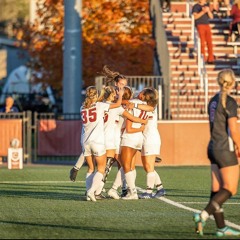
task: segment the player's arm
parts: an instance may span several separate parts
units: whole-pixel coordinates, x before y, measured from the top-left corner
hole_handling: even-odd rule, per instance
[[[143,110],[147,112],[153,112],[155,108],[151,106],[144,104],[134,104],[137,106],[134,106],[138,109]]]
[[[135,133],[144,131],[145,125],[141,125],[141,127],[139,128],[133,128],[132,125],[133,122],[130,120],[126,119],[126,128],[125,128],[127,133]]]
[[[119,88],[118,95],[118,99],[116,103],[111,103],[109,107],[109,109],[111,109],[115,108],[120,107],[122,103],[122,99],[123,93],[124,93],[123,88]]]
[[[131,103],[129,103],[127,108],[131,110],[131,109],[135,108],[148,112],[153,112],[155,108],[146,104]]]
[[[144,124],[147,124],[148,119],[147,121],[147,119],[145,120],[138,117],[136,117],[131,114],[127,111],[125,110],[122,115],[123,116],[132,121],[133,122]]]

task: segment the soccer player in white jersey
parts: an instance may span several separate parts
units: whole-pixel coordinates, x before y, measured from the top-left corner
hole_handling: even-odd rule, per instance
[[[143,138],[143,134],[142,133],[144,129],[144,125],[142,125],[138,123],[134,123],[128,120],[126,120],[126,126],[124,131],[122,135],[121,144],[121,162],[124,170],[126,182],[128,186],[128,192],[126,196],[121,199],[127,200],[138,199],[137,191],[135,186],[136,172],[135,168],[134,157],[137,151],[142,149]],[[149,117],[148,116],[147,112],[143,110],[137,109],[137,104],[143,104],[146,97],[144,91],[143,91],[138,95],[138,99],[132,99],[131,102],[133,102],[135,106],[131,111],[134,116],[137,116],[143,119],[147,119]]]
[[[147,174],[147,187],[146,192],[139,195],[140,200],[141,199],[158,198],[165,195],[166,193],[164,189],[159,175],[154,169],[156,156],[160,154],[161,140],[160,135],[158,130],[157,117],[157,111],[156,107],[158,103],[158,93],[156,89],[150,88],[146,88],[144,92],[150,92],[147,94],[152,96],[147,103],[154,108],[154,111],[148,113],[148,122],[145,126],[143,133],[143,146],[141,152],[141,157],[144,169]],[[158,190],[154,196],[153,193],[154,185]]]
[[[96,87],[91,86],[86,89],[86,98],[80,110],[81,114],[82,124],[82,129],[81,142],[84,156],[86,159],[89,168],[87,174],[86,179],[87,197],[92,201],[96,201],[95,192],[99,186],[103,177],[105,171],[106,163],[106,153],[104,137],[104,115],[106,111],[109,111],[109,109],[119,107],[121,103],[123,91],[120,87],[119,92],[119,97],[117,102],[112,104],[100,102],[97,102],[98,97],[98,93]],[[97,169],[96,174],[94,171],[94,167],[96,161]]]
[[[120,107],[111,109],[107,112],[105,112],[104,123],[104,133],[106,152],[107,158],[107,162],[111,162],[114,158],[115,153],[117,145],[120,142],[116,141],[116,137],[115,137],[117,125],[117,119],[118,121],[120,116],[124,117],[134,122],[137,122],[142,124],[146,124],[147,120],[136,117],[132,115],[121,106]],[[114,87],[112,86],[108,86],[103,89],[102,88],[101,94],[98,100],[98,101],[108,103],[110,104],[114,102],[116,97],[116,92]],[[102,191],[102,189],[106,180],[106,176],[108,173],[109,169],[107,169],[107,165],[105,172],[103,180],[101,184],[97,190],[96,191],[96,195],[100,195]]]
[[[105,76],[106,80],[106,84],[114,83],[114,85],[116,88],[117,91],[120,88],[122,88],[127,85],[127,78],[123,75],[118,72],[110,70],[107,66],[104,66],[102,71],[101,73]],[[80,169],[85,161],[85,159],[82,152],[82,154],[79,157],[75,165],[70,171],[70,180],[74,182],[76,180],[77,174]],[[110,169],[111,165],[115,162],[115,160],[108,163]]]
[[[115,136],[116,146],[115,155],[115,159],[117,159],[120,166],[112,186],[108,192],[108,196],[109,196],[114,199],[120,199],[118,188],[122,187],[122,192],[121,196],[125,196],[127,192],[127,188],[123,169],[121,165],[120,156],[120,150],[121,136],[123,131],[125,127],[125,118],[121,116],[120,115],[117,124]],[[124,89],[124,93],[122,97],[122,106],[124,109],[128,109],[129,104],[129,100],[132,98],[133,94],[132,90],[129,86],[125,86]],[[132,107],[133,109],[134,105],[134,103]]]

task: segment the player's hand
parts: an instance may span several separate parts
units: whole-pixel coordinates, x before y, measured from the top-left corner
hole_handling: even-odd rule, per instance
[[[148,120],[149,119],[142,119],[142,122],[141,123],[145,125],[147,124]]]
[[[126,105],[128,110],[132,110],[134,107],[134,103],[127,102],[129,103]]]
[[[123,94],[124,94],[124,90],[123,87],[119,87],[117,92],[118,96],[122,98]]]
[[[144,131],[145,127],[144,123],[143,125],[142,123],[140,130],[141,128],[142,133]]]

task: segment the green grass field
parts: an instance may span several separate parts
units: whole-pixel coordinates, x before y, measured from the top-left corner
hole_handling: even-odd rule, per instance
[[[202,238],[194,233],[194,224],[192,220],[193,212],[203,209],[208,201],[210,190],[210,174],[209,167],[161,167],[155,168],[161,177],[162,181],[167,192],[167,196],[161,199],[137,200],[128,201],[108,199],[95,202],[85,201],[84,195],[85,191],[85,182],[86,166],[78,172],[77,182],[69,182],[69,171],[71,166],[24,165],[24,170],[8,170],[6,165],[0,167],[0,239],[197,239],[201,238],[211,239],[215,238],[215,224],[213,220],[209,219],[205,228],[205,234]],[[227,223],[240,229],[240,193],[228,201],[224,206]],[[139,188],[145,188],[145,171],[138,166],[136,184]],[[108,179],[106,190],[110,188],[116,173],[116,167],[114,166]]]

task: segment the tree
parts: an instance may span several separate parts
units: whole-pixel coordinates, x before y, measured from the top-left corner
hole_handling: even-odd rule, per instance
[[[88,86],[94,84],[94,78],[98,75],[104,64],[126,75],[152,75],[153,67],[153,56],[154,42],[152,38],[152,27],[149,15],[149,2],[146,0],[84,0],[82,10],[82,18],[83,72],[84,86]],[[42,77],[34,76],[34,81],[40,81],[49,84],[60,91],[62,87],[63,69],[63,58],[64,22],[64,11],[63,0],[39,0],[37,3],[37,17],[34,24],[25,24],[24,28],[18,31],[17,36],[21,43],[21,46],[27,49],[31,57],[30,66],[35,70],[42,72]]]

